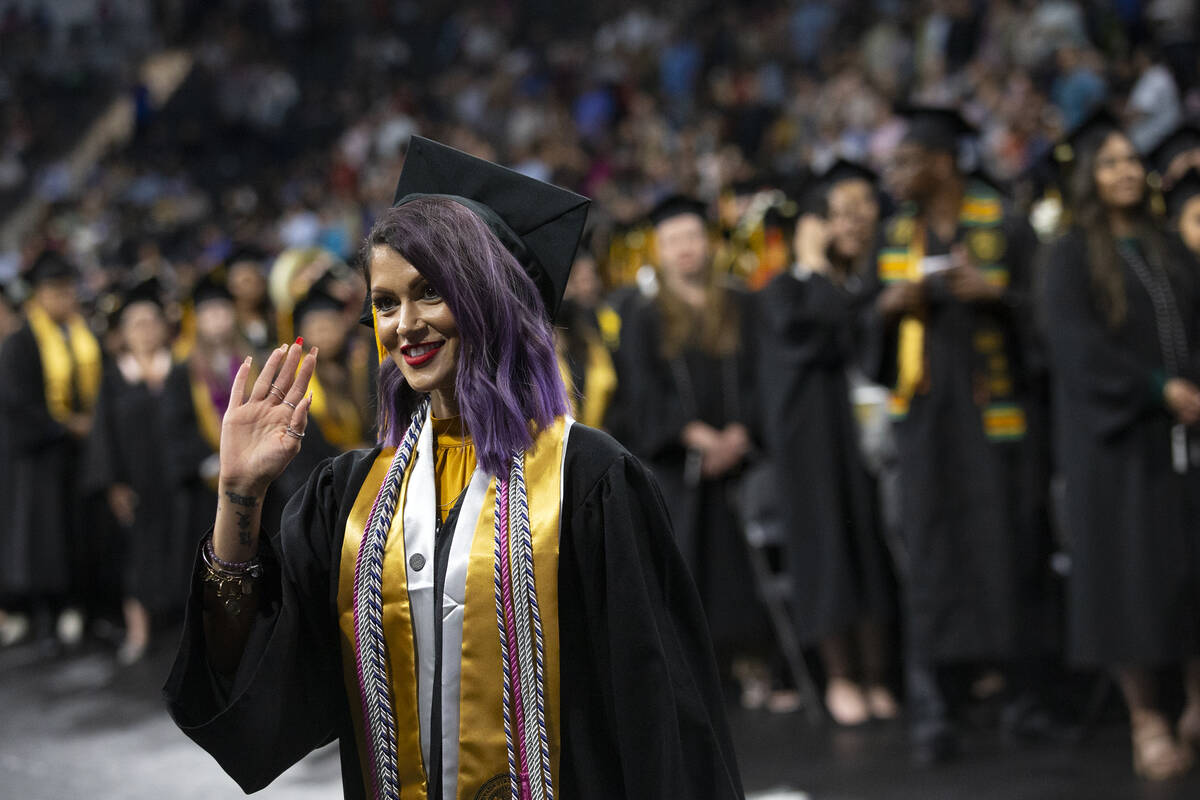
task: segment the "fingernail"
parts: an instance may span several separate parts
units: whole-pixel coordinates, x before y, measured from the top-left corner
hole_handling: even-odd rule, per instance
[[[296,346],[297,345],[302,345],[303,343],[303,337],[298,336],[295,341]]]
[[[247,356],[242,363],[247,365],[251,363],[252,359],[252,356]]]
[[[313,346],[310,351],[310,354],[315,357],[318,355],[319,349],[317,346]]]

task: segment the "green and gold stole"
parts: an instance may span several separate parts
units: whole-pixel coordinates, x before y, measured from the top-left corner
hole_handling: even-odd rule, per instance
[[[985,432],[992,441],[1018,440],[1025,435],[1026,425],[1024,410],[1017,400],[1006,347],[1007,336],[995,323],[980,320],[974,328],[972,345],[985,400],[981,410]],[[972,259],[992,285],[1007,289],[1011,274],[1002,260],[1008,246],[1002,228],[1004,211],[1001,196],[983,182],[973,181],[967,187],[959,217],[959,226]],[[920,264],[924,254],[926,232],[913,207],[909,207],[899,213],[886,227],[883,247],[877,257],[878,274],[884,285],[901,281],[920,281],[923,277]],[[907,413],[913,396],[926,390],[929,379],[925,340],[925,320],[919,315],[907,314],[900,320],[897,350],[897,371],[889,402],[892,418],[903,418]]]
[[[384,448],[376,458],[349,515],[342,546],[339,578],[338,609],[344,671],[365,784],[373,797],[418,800],[427,799],[433,686],[441,682],[442,789],[447,800],[485,800],[509,796],[514,783],[522,796],[553,798],[559,759],[559,657],[557,571],[563,460],[570,421],[562,417],[540,433],[531,449],[514,460],[512,472],[501,481],[477,468],[466,490],[452,541],[442,598],[434,598],[436,515],[433,434],[426,405],[416,416],[400,448]],[[377,517],[388,504],[389,482],[399,485],[383,540],[373,540]],[[370,589],[371,547],[383,549],[376,598]],[[434,674],[435,619],[441,621],[442,675]],[[363,619],[374,615],[384,641],[379,648]],[[374,685],[371,673],[378,666],[384,673],[383,687]]]

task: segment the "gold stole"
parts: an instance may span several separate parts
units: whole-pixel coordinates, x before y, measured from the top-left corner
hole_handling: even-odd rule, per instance
[[[905,410],[924,378],[925,336],[924,322],[917,315],[907,314],[899,322],[898,360],[897,379],[894,394],[893,409],[902,406]],[[925,236],[923,226],[917,226],[912,240],[907,249],[904,280],[916,282],[921,281],[921,261],[924,256]]]
[[[38,304],[31,302],[27,304],[27,317],[38,348],[42,369],[47,410],[56,421],[65,424],[74,412],[72,400],[73,387],[77,391],[82,411],[90,411],[98,395],[101,377],[101,352],[99,344],[81,316],[73,315],[67,323],[65,333]]]
[[[474,800],[484,785],[495,781],[506,786],[509,772],[503,714],[501,651],[495,599],[494,519],[496,479],[490,478],[472,534],[463,617],[459,702],[457,800]],[[413,620],[407,584],[407,562],[403,521],[409,481],[420,460],[416,452],[405,476],[384,553],[383,614],[397,736],[398,771],[402,800],[427,800],[427,780],[422,750]],[[539,434],[533,446],[525,455],[525,469],[533,539],[536,588],[543,625],[546,711],[551,760],[551,773],[557,786],[560,751],[558,581],[558,553],[565,419],[561,418]],[[342,545],[337,603],[344,678],[365,787],[371,785],[356,666],[353,600],[355,566],[367,519],[396,449],[384,447],[375,460],[349,514]],[[454,538],[466,534],[468,521],[459,519]],[[443,664],[456,655],[445,650]],[[443,694],[443,703],[455,700]]]
[[[191,394],[197,426],[203,438],[214,452],[219,452],[220,437],[222,418],[213,402],[209,388],[206,382],[194,375],[190,375],[190,384]]]
[[[326,441],[340,450],[347,451],[362,445],[362,424],[357,412],[357,404],[345,398],[330,396],[314,373],[310,381],[309,388],[312,398],[310,412],[320,427],[321,432]]]
[[[584,387],[576,386],[567,358],[565,345],[558,345],[557,350],[559,372],[567,391],[573,415],[582,423],[592,428],[602,428],[605,416],[617,386],[617,377],[611,354],[598,334],[588,330],[584,332],[587,348],[587,357],[584,376]]]

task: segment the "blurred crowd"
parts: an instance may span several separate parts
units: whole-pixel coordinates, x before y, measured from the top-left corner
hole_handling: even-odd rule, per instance
[[[410,135],[420,134],[594,198],[559,328],[561,367],[579,420],[607,429],[655,469],[711,621],[722,667],[745,705],[794,710],[815,672],[829,712],[842,725],[896,717],[904,700],[920,761],[952,757],[956,696],[999,700],[1002,724],[1027,736],[1055,735],[1046,665],[1137,666],[1116,673],[1132,716],[1136,767],[1153,778],[1186,769],[1183,743],[1200,743],[1199,510],[1121,517],[1131,507],[1184,503],[1167,472],[1196,470],[1188,430],[1200,417],[1200,392],[1190,375],[1192,255],[1200,251],[1194,119],[1200,114],[1200,11],[1186,0],[899,0],[645,3],[323,2],[292,0],[0,2],[0,213],[33,203],[33,221],[0,248],[0,404],[0,643],[110,637],[122,662],[134,662],[181,609],[196,542],[212,521],[220,420],[238,363],[300,337],[322,351],[312,408],[318,429],[276,489],[268,521],[323,456],[373,444],[376,343],[359,319],[365,291],[357,252],[376,215],[390,204]],[[1145,618],[1100,599],[1134,545],[1112,538],[1099,556],[1078,543],[1102,487],[1146,480],[1142,495],[1107,510],[1130,531],[1184,529],[1167,551],[1183,595],[1142,600],[1161,631],[1114,641],[1078,604],[1136,630]],[[135,98],[135,130],[74,181],[65,155],[111,99]],[[1071,459],[1095,464],[1143,421],[1168,466],[1131,478],[1116,455],[1106,476],[1072,473]],[[166,103],[153,103],[135,65],[165,47],[190,52],[193,68]],[[1186,704],[1180,723],[1166,723],[1146,669],[1183,664]],[[1109,327],[1071,316],[1073,283],[1047,276],[1073,255],[1084,259],[1084,306],[1096,295]],[[1135,413],[1116,408],[1131,391],[1111,374],[1128,364],[1148,352]],[[1165,572],[1141,567],[1116,596],[1132,603]],[[1122,347],[1135,317],[1148,325],[1149,350]],[[1137,192],[1124,202],[1105,188],[1109,166]],[[1121,237],[1105,273],[1098,235]]]

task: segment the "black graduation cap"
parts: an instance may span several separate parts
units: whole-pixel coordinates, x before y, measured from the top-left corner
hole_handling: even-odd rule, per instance
[[[1149,161],[1155,171],[1162,175],[1166,174],[1172,162],[1178,156],[1188,151],[1200,148],[1200,126],[1193,122],[1185,122],[1165,137],[1148,155]]]
[[[252,244],[235,244],[224,262],[227,268],[239,263],[252,262],[262,270],[267,268],[268,255],[264,249]]]
[[[873,186],[877,186],[879,181],[879,174],[867,166],[855,161],[840,157],[819,176],[819,181],[826,192],[839,183],[850,180],[864,180]]]
[[[1200,194],[1200,170],[1194,167],[1189,169],[1165,192],[1166,208],[1169,219],[1176,219],[1183,210],[1187,202]]]
[[[896,111],[907,120],[908,125],[902,141],[916,143],[929,150],[947,152],[957,156],[962,140],[977,134],[977,129],[963,118],[957,109],[949,107],[921,105],[902,105]]]
[[[133,284],[120,292],[120,299],[117,311],[118,315],[133,304],[141,302],[150,302],[162,308],[164,304],[161,282],[155,275]]]
[[[672,194],[662,199],[649,211],[648,218],[651,224],[656,226],[671,218],[687,214],[694,214],[707,224],[708,219],[707,206],[704,202],[690,196],[682,194]]]
[[[233,298],[227,286],[225,270],[218,268],[210,271],[201,276],[193,287],[191,297],[194,306],[198,306],[202,303],[211,300],[221,300],[232,302]]]
[[[334,311],[342,314],[346,309],[346,304],[331,294],[326,287],[330,277],[326,276],[316,282],[303,297],[298,300],[293,309],[293,325],[298,333],[301,326],[303,317],[309,313],[319,311]]]
[[[1100,146],[1106,137],[1115,131],[1123,133],[1123,127],[1119,119],[1105,106],[1099,106],[1088,115],[1083,121],[1067,132],[1059,143],[1055,145],[1050,154],[1061,170],[1068,171],[1080,152],[1089,151]]]
[[[590,199],[414,134],[411,139],[393,203],[400,205],[413,199],[432,195],[449,197],[471,209],[480,217],[526,270],[538,287],[549,316],[553,318],[561,301],[575,254],[586,220]]]
[[[45,250],[37,257],[24,276],[25,280],[33,287],[51,281],[76,279],[77,272],[73,264],[62,254],[53,250]]]

